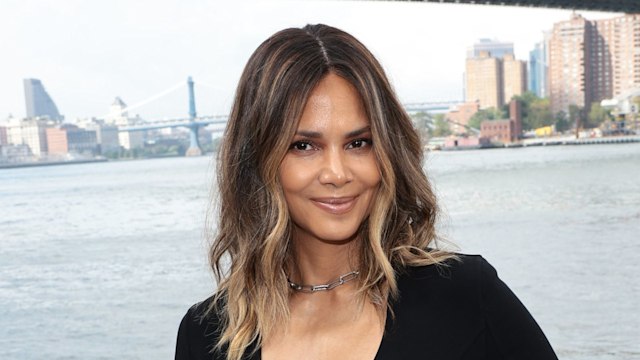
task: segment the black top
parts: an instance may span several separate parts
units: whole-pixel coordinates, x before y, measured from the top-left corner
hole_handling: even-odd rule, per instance
[[[450,360],[457,359],[527,359],[544,360],[557,358],[544,334],[525,307],[505,284],[498,278],[495,269],[479,255],[460,255],[461,262],[448,260],[449,267],[439,266],[409,267],[398,273],[399,298],[390,304],[396,318],[387,313],[385,332],[375,360],[402,359]],[[218,320],[215,314],[204,319],[202,315],[211,302],[210,298],[191,307],[181,322],[177,337],[176,360],[224,360],[224,354],[210,352],[216,341]],[[247,360],[260,360],[259,350]]]

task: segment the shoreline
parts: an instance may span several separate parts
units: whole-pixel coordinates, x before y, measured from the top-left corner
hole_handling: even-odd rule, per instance
[[[28,168],[29,167],[53,166],[82,164],[91,163],[108,162],[109,160],[105,158],[98,158],[96,159],[77,160],[61,161],[53,161],[31,162],[16,163],[4,164],[0,164],[0,169]]]
[[[517,143],[503,144],[493,144],[481,146],[470,146],[442,147],[438,149],[428,149],[428,151],[462,151],[492,149],[502,149],[547,146],[568,146],[591,145],[617,144],[640,143],[640,135],[633,136],[608,137],[592,138],[578,138],[568,137],[552,138],[526,139]],[[143,158],[134,158],[116,159],[100,158],[80,160],[58,161],[27,162],[21,163],[0,163],[0,170],[7,169],[53,166],[111,162],[146,160],[180,157],[182,156],[169,155],[171,156],[159,156]],[[204,157],[211,154],[203,154]]]
[[[640,135],[633,135],[631,136],[619,136],[586,138],[564,137],[537,138],[531,139],[525,139],[518,142],[501,144],[494,144],[467,146],[445,147],[440,148],[441,151],[457,151],[472,150],[518,148],[526,147],[549,146],[568,146],[614,144],[640,143]]]
[[[7,169],[38,167],[66,165],[72,165],[93,163],[114,162],[123,162],[143,160],[150,160],[172,158],[181,158],[186,156],[174,155],[169,155],[165,156],[159,156],[135,158],[122,158],[118,159],[102,158],[87,159],[81,160],[57,161],[40,161],[16,163],[0,163],[0,170]],[[205,153],[200,156],[208,156],[212,153]]]

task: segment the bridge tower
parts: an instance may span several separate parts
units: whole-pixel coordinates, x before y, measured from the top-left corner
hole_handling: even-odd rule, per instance
[[[189,125],[190,135],[190,145],[185,155],[188,156],[198,156],[202,155],[202,150],[201,150],[198,138],[198,132],[200,125],[197,124],[196,119],[195,97],[194,94],[194,83],[190,75],[187,80],[189,92],[189,116],[191,124]]]

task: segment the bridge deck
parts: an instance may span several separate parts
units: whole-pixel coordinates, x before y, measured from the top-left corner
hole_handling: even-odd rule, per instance
[[[629,13],[640,13],[640,1],[636,0],[391,0],[394,1],[417,1],[441,3],[479,4],[487,5],[523,6],[528,7],[538,7],[582,10]]]

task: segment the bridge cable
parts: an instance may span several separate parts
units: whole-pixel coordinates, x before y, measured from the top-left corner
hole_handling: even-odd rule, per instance
[[[133,105],[126,107],[119,111],[119,114],[110,112],[102,117],[110,117],[116,115],[122,115],[122,113],[138,108],[152,102],[173,92],[177,90],[186,85],[185,81],[182,81],[168,89],[163,91]]]

